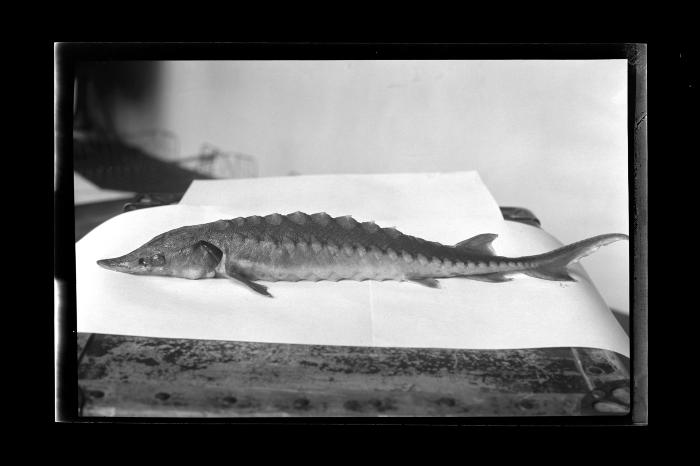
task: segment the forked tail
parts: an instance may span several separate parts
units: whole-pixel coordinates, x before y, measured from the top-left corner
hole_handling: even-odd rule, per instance
[[[583,240],[557,249],[547,253],[522,259],[530,259],[534,266],[521,272],[534,277],[543,279],[561,281],[576,281],[569,274],[567,266],[594,252],[602,246],[621,240],[629,240],[628,235],[622,234],[605,234]]]

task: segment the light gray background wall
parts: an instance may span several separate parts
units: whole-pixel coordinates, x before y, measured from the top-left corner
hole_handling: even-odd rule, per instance
[[[128,102],[118,108],[117,120],[124,132],[157,127],[173,131],[180,140],[180,156],[195,155],[205,141],[226,150],[243,152],[257,157],[260,176],[333,173],[372,173],[477,170],[500,205],[528,207],[539,217],[545,229],[565,243],[606,232],[628,233],[628,198],[626,113],[627,97],[625,60],[589,60],[585,61],[385,61],[161,62],[158,90],[151,100],[136,105]],[[628,243],[615,243],[584,259],[583,264],[611,308],[629,313]]]

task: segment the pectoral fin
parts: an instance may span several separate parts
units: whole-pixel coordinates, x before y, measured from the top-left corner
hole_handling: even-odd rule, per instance
[[[214,268],[218,265],[221,260],[223,253],[220,249],[211,243],[202,240],[196,243],[193,247],[192,251],[193,259],[200,261],[204,265]]]
[[[177,271],[176,276],[191,279],[210,278],[215,276],[217,267],[223,256],[223,252],[216,246],[206,241],[200,241],[183,250],[182,254],[186,259],[172,269]]]
[[[241,271],[236,268],[234,264],[227,264],[226,269],[226,275],[231,278],[247,286],[256,292],[262,295],[269,297],[273,297],[268,291],[267,287],[253,281],[248,277]]]

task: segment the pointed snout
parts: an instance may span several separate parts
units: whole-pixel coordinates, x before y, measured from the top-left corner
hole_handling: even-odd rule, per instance
[[[115,258],[102,259],[97,261],[97,265],[109,270],[124,272],[130,272],[134,269],[136,265],[136,261],[128,255]]]

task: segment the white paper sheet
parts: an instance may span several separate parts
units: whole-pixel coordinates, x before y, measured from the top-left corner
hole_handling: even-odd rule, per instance
[[[231,206],[240,215],[261,215],[265,213],[326,212],[332,216],[351,215],[359,221],[372,220],[383,226],[399,226],[406,233],[452,244],[482,232],[481,228],[488,228],[500,224],[503,219],[498,205],[476,172],[456,172],[450,173],[343,175],[319,175],[233,180],[195,180],[180,201],[180,205],[206,205]]]
[[[548,251],[562,244],[541,229],[502,220],[498,206],[475,172],[445,174],[334,175],[194,182],[180,205],[137,210],[120,215],[97,227],[76,244],[78,331],[160,337],[336,345],[494,349],[568,346],[605,348],[629,356],[629,340],[580,266],[573,267],[579,283],[545,281],[522,275],[507,283],[488,283],[456,278],[440,280],[441,289],[433,289],[407,282],[284,282],[266,283],[275,299],[261,297],[238,283],[227,279],[189,280],[167,277],[134,276],[98,268],[94,261],[127,253],[164,231],[184,225],[257,214],[325,211],[334,216],[351,214],[360,221],[374,220],[382,226],[394,226],[405,233],[449,244],[490,231],[500,235],[493,245],[500,255],[525,255]],[[219,206],[197,205],[215,200]]]

